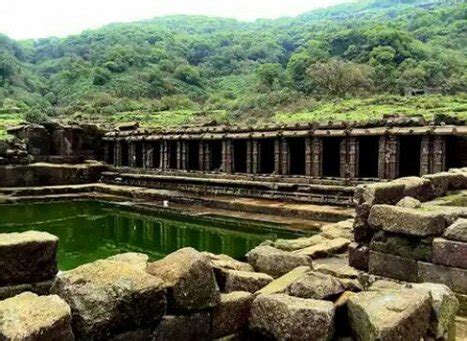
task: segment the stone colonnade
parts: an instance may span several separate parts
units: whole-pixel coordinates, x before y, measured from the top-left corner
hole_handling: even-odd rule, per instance
[[[453,136],[429,134],[356,134],[329,134],[314,136],[282,136],[278,134],[264,134],[260,137],[237,137],[231,134],[214,138],[194,138],[187,134],[178,136],[168,135],[160,135],[114,136],[105,138],[105,161],[119,167],[132,167],[148,169],[189,171],[216,172],[231,174],[260,174],[290,176],[295,175],[314,177],[353,178],[370,178],[391,179],[403,176],[416,176],[438,172],[454,166],[461,167],[466,160],[462,154],[457,160],[447,160],[447,144]],[[457,135],[456,143],[465,143],[465,137]]]

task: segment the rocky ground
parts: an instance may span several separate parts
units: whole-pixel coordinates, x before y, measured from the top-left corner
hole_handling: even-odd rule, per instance
[[[195,340],[228,339],[324,340],[344,338],[359,340],[388,340],[453,339],[455,331],[454,319],[460,303],[446,285],[425,283],[411,284],[386,280],[349,267],[346,251],[352,240],[352,220],[323,226],[319,235],[291,240],[279,240],[267,242],[251,250],[246,256],[247,263],[222,255],[216,255],[187,248],[181,249],[156,262],[149,262],[146,255],[133,253],[123,254],[97,261],[57,275],[48,295],[42,297],[28,292],[0,301],[0,339],[12,340],[72,340],[71,331],[76,339],[115,340]],[[2,234],[0,240],[10,240],[0,245],[0,252],[24,246],[21,236],[8,237]],[[33,242],[36,248],[53,248],[51,235],[35,236]],[[458,332],[465,333],[460,326]]]

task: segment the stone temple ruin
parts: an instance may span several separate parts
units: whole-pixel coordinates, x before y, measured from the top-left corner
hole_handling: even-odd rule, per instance
[[[45,232],[0,233],[0,340],[332,340],[460,340],[467,337],[467,129],[464,121],[426,122],[421,119],[393,119],[367,123],[250,127],[195,127],[165,130],[141,129],[136,125],[123,125],[113,130],[105,130],[92,125],[25,125],[12,128],[8,132],[16,137],[9,142],[0,142],[0,201],[3,205],[26,202],[91,199],[106,201],[128,201],[147,210],[183,211],[189,215],[227,216],[238,219],[264,220],[307,232],[298,238],[269,240],[253,248],[241,259],[184,247],[155,262],[142,253],[122,253],[59,273],[57,266],[58,238]]]

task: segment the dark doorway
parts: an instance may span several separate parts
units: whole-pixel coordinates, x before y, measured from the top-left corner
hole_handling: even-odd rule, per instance
[[[420,176],[420,165],[421,143],[421,136],[401,136],[399,139],[400,142],[399,147],[399,177],[410,176]]]
[[[323,164],[322,166],[323,172],[323,176],[328,177],[340,177],[340,146],[343,138],[337,137],[327,137],[323,139],[323,143],[322,160]]]
[[[129,150],[128,143],[124,141],[122,141],[121,144],[121,165],[124,166],[128,166],[129,164]]]
[[[358,162],[359,178],[378,178],[378,169],[379,147],[379,136],[365,136],[363,137],[359,137],[359,158]]]
[[[446,170],[453,168],[459,168],[467,166],[467,137],[457,136],[446,136]]]
[[[306,175],[305,164],[306,155],[305,148],[305,138],[291,138],[287,140],[289,148],[290,166],[290,175]]]
[[[169,165],[169,169],[177,169],[177,141],[168,141],[167,143],[168,151]]]
[[[210,151],[210,158],[211,156],[210,163],[211,167],[210,168],[211,171],[218,171],[221,169],[222,163],[222,141],[220,140],[213,140],[215,141],[210,141],[208,142]]]
[[[198,141],[189,141],[187,142],[188,146],[188,170],[200,170],[199,153],[200,146],[200,142]]]
[[[143,166],[143,142],[135,142],[135,167],[140,168],[144,167]]]
[[[275,139],[262,139],[258,141],[259,163],[258,173],[263,174],[270,174],[274,173],[275,169],[275,155],[274,151]]]
[[[115,146],[113,142],[108,142],[108,160],[106,160],[107,163],[112,165],[113,163],[114,165],[115,157],[114,159]]]
[[[161,148],[161,143],[158,141],[152,143],[153,151],[153,162],[151,166],[151,168],[160,168],[161,155],[160,146]]]
[[[233,146],[234,168],[234,172],[237,173],[246,173],[247,171],[247,140],[234,140],[233,142]]]

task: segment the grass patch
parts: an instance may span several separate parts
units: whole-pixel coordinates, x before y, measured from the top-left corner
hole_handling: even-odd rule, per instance
[[[467,119],[467,99],[466,95],[454,96],[430,95],[415,97],[389,96],[385,95],[364,99],[358,99],[339,100],[324,102],[317,102],[314,108],[304,111],[292,113],[277,112],[274,116],[274,121],[281,123],[290,123],[320,121],[362,121],[372,119],[380,119],[386,114],[397,114],[409,116],[422,115],[427,119],[431,119],[436,114],[444,114],[452,116],[456,116],[462,119]]]
[[[10,127],[19,124],[23,119],[22,115],[18,113],[10,114],[12,113],[0,113],[0,140],[5,140],[9,138],[10,136],[8,135],[6,131],[7,127]]]

